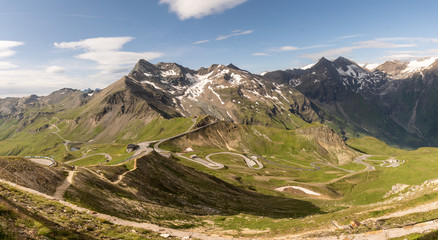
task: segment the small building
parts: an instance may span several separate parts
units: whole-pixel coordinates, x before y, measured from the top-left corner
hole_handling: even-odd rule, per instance
[[[139,145],[133,144],[128,144],[126,151],[128,152],[132,152],[137,150],[139,147]]]

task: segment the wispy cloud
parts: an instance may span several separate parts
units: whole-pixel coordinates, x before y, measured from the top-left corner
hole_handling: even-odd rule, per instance
[[[9,62],[0,62],[0,70],[10,69],[17,68],[18,66]]]
[[[246,31],[239,30],[235,30],[237,31],[233,31],[231,34],[218,36],[215,40],[218,41],[228,39],[228,38],[237,36],[250,34],[254,32],[253,30],[244,30]]]
[[[163,53],[159,52],[130,52],[120,51],[123,46],[128,42],[132,41],[135,38],[129,37],[103,37],[99,38],[91,38],[74,42],[68,42],[54,43],[54,47],[62,49],[77,49],[84,50],[85,52],[74,57],[85,60],[90,60],[99,64],[97,68],[104,72],[113,73],[116,69],[125,68],[135,63],[140,59],[150,60],[158,58],[163,56]]]
[[[254,30],[242,30],[238,29],[240,30],[234,30],[230,32],[232,33],[225,35],[221,35],[217,36],[214,40],[208,40],[210,39],[205,40],[197,41],[192,44],[195,45],[196,45],[205,43],[213,41],[220,41],[228,39],[232,37],[240,36],[242,35],[246,35],[250,34],[254,32]]]
[[[200,41],[194,42],[193,45],[196,45],[206,43],[211,41],[209,40],[202,40]]]
[[[235,7],[249,0],[160,0],[159,3],[162,4],[168,4],[170,11],[176,13],[180,20],[185,20],[191,18],[199,19],[206,16],[214,14],[219,14],[227,10]]]
[[[20,46],[24,44],[23,42],[15,41],[0,41],[0,59],[2,59],[10,57],[16,54],[17,53],[13,50],[12,49],[16,47]],[[0,70],[3,70],[17,68],[18,66],[10,62],[0,62]]]
[[[320,48],[329,46],[331,45],[321,44],[319,45],[314,45],[302,47],[298,47],[290,45],[283,46],[269,49],[264,52],[258,52],[251,54],[254,56],[271,56],[271,54],[279,52],[283,52],[294,51],[311,49]]]
[[[46,72],[50,74],[60,74],[65,72],[65,68],[63,67],[58,66],[54,65],[56,66],[51,66],[46,68]]]
[[[345,39],[356,38],[364,36],[361,34],[354,34],[352,35],[347,35],[337,37],[340,39]]]
[[[314,60],[318,59],[322,57],[328,57],[328,58],[340,56],[348,54],[355,50],[362,49],[386,49],[403,48],[414,47],[417,45],[413,43],[396,43],[387,41],[377,40],[372,40],[357,42],[354,43],[350,46],[328,49],[323,51],[312,53],[306,53],[301,55],[300,57],[313,59]]]
[[[283,46],[278,49],[280,51],[292,51],[297,50],[300,48],[293,46]]]
[[[95,83],[89,80],[85,81],[80,77],[75,78],[57,74],[52,75],[43,70],[24,70],[21,69],[17,70],[6,70],[0,71],[0,97],[9,97],[26,96],[33,94],[44,95],[67,86],[79,88],[93,87]]]
[[[9,57],[15,55],[16,52],[11,49],[22,45],[23,45],[23,42],[13,41],[0,41],[0,58],[4,58]]]
[[[428,57],[437,56],[438,54],[438,49],[426,49],[428,50],[420,51],[396,51],[391,50],[385,52],[388,54],[380,58],[386,60],[395,60],[393,59],[402,60],[410,60]]]
[[[380,41],[398,42],[402,41],[403,42],[408,42],[427,43],[438,43],[438,38],[433,38],[415,37],[391,37],[389,38],[378,38],[375,40]]]
[[[254,53],[251,55],[256,56],[271,56],[269,54],[261,52],[256,52],[258,53]]]

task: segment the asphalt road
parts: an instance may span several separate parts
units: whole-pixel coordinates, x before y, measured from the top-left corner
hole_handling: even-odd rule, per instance
[[[94,154],[83,156],[79,158],[65,162],[67,164],[69,164],[80,160],[83,159],[93,156],[100,155],[105,156],[107,160],[105,161],[110,161],[112,160],[112,156],[106,153],[96,153]]]
[[[263,168],[263,164],[259,161],[258,160],[256,156],[253,156],[251,159],[242,154],[230,152],[219,152],[215,153],[209,154],[205,157],[207,161],[215,162],[210,159],[210,157],[214,155],[225,154],[238,156],[243,158],[248,167],[254,169],[261,169]],[[257,166],[257,167],[254,166],[258,165]]]

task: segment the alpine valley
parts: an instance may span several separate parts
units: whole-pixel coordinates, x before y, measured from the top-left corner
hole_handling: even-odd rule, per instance
[[[0,195],[0,239],[224,239],[233,238],[256,239],[415,239],[436,239],[438,235],[438,178],[438,58],[430,57],[409,62],[389,61],[379,65],[361,65],[342,57],[333,60],[323,59],[308,67],[253,74],[234,65],[217,65],[193,70],[175,63],[151,63],[141,59],[126,76],[102,90],[79,90],[64,88],[48,95],[0,99],[0,157]]]

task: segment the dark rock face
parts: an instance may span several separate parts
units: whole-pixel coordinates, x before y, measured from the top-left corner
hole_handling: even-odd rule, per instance
[[[307,97],[315,104],[322,107],[328,114],[324,115],[324,119],[336,121],[340,131],[359,132],[374,136],[394,145],[413,148],[421,146],[438,146],[437,130],[433,122],[438,119],[437,110],[438,100],[437,96],[438,72],[438,61],[429,66],[417,69],[412,69],[415,64],[397,61],[389,61],[377,67],[375,71],[370,71],[347,59],[341,57],[333,61],[322,58],[312,67],[306,70],[294,71],[289,70],[271,72],[264,75],[265,78],[283,82],[293,86]],[[427,59],[417,61],[432,61]]]

